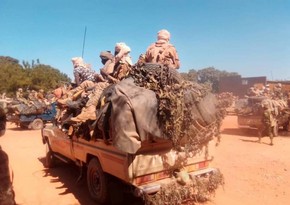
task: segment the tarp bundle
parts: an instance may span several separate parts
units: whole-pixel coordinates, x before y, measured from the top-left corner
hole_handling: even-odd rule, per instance
[[[199,84],[183,80],[176,70],[172,70],[157,64],[146,64],[141,67],[134,67],[130,75],[133,80],[127,79],[120,82],[113,86],[107,94],[106,100],[110,102],[110,105],[104,106],[98,112],[100,116],[98,120],[103,123],[97,127],[101,128],[105,126],[106,113],[110,113],[109,121],[110,123],[110,135],[114,145],[120,149],[129,153],[135,153],[141,145],[141,141],[154,138],[159,137],[171,140],[176,149],[183,147],[191,151],[198,151],[214,137],[219,135],[219,127],[221,120],[217,106],[217,100],[208,88]]]
[[[157,118],[157,101],[156,96],[154,92],[144,88],[139,87],[134,84],[132,79],[126,79],[117,84],[114,88],[111,99],[111,115],[110,119],[111,129],[111,133],[114,146],[123,151],[130,153],[135,153],[141,146],[141,141],[152,140],[156,137],[161,137],[161,132],[158,125]]]
[[[22,103],[22,102],[15,101],[8,105],[8,109],[10,113],[14,113],[24,115],[36,115],[41,114],[47,109],[47,105],[38,101],[31,101],[29,105],[27,104]]]

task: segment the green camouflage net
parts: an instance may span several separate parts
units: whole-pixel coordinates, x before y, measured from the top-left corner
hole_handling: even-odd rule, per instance
[[[165,186],[162,186],[159,192],[155,194],[151,195],[145,195],[145,205],[170,205],[191,204],[195,204],[195,202],[204,202],[209,200],[214,195],[215,191],[220,185],[224,185],[224,178],[220,171],[217,170],[206,176],[196,177],[192,177],[188,183],[184,185],[182,185],[177,182],[173,182]]]
[[[133,67],[130,74],[136,85],[149,89],[155,92],[158,100],[158,118],[159,124],[164,136],[172,141],[175,149],[187,149],[183,151],[197,152],[212,139],[219,136],[219,129],[222,118],[221,112],[217,108],[217,100],[210,92],[208,87],[192,82],[183,80],[177,71],[157,64],[147,64],[140,67]]]

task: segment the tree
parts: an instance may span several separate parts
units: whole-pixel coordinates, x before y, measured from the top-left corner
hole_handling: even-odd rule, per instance
[[[187,72],[189,73],[180,73],[182,77],[186,80],[190,81],[197,82],[198,77],[197,72],[196,70],[192,69],[191,69]]]
[[[44,89],[46,91],[54,89],[62,82],[71,82],[70,78],[65,74],[61,73],[59,70],[52,67],[48,65],[40,64],[38,58],[36,61],[32,61],[32,66],[26,61],[21,62],[24,65],[20,65],[18,60],[10,57],[0,56],[0,73],[1,71],[0,80],[1,84],[0,85],[0,93],[6,92],[8,97],[13,97],[15,93],[18,88],[29,89],[33,89],[37,91],[40,89]]]
[[[207,68],[203,68],[205,69],[198,70],[197,74],[198,76],[198,82],[201,83],[210,83],[212,88],[213,92],[216,92],[215,93],[219,91],[219,83],[220,77],[231,76],[239,75],[238,73],[234,72],[221,71],[216,69],[213,67],[209,67]]]

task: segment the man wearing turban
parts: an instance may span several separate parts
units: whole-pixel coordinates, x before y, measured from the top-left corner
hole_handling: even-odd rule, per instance
[[[180,64],[177,52],[175,48],[172,44],[169,43],[170,37],[170,32],[164,29],[160,30],[157,34],[157,40],[156,42],[151,44],[147,49],[145,56],[145,62],[149,63],[153,63],[162,64],[170,68],[178,69],[180,66]]]

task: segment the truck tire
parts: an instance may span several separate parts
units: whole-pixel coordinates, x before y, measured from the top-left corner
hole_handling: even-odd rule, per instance
[[[29,127],[34,130],[38,130],[43,128],[44,126],[44,124],[42,120],[40,119],[35,119],[30,123]]]
[[[55,167],[56,161],[56,159],[51,149],[48,141],[47,140],[45,144],[46,150],[45,162],[44,166],[47,168],[51,168]]]
[[[108,191],[108,185],[107,181],[108,181],[107,177],[108,177],[103,171],[98,159],[94,158],[92,159],[91,159],[88,165],[87,172],[87,183],[90,194],[93,199],[94,200],[99,203],[104,204],[108,201],[109,192]]]

